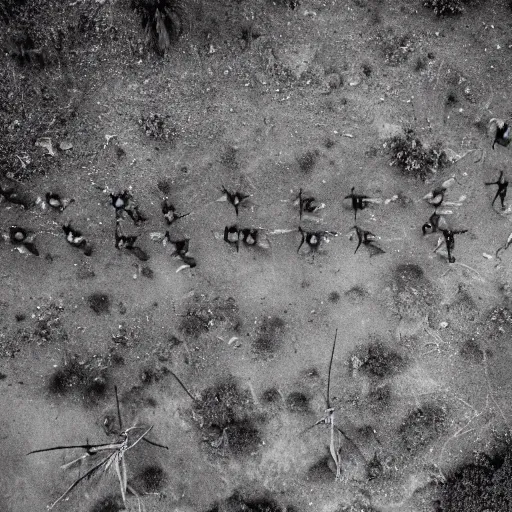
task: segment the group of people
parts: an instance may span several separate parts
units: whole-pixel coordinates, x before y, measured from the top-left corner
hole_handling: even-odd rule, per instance
[[[111,204],[115,211],[115,247],[119,250],[125,250],[134,255],[141,261],[146,261],[150,258],[145,251],[136,245],[138,235],[126,233],[123,226],[127,217],[138,227],[148,219],[133,200],[131,192],[125,190],[116,194],[110,193]],[[438,208],[443,204],[447,190],[456,179],[451,178],[425,196],[428,203],[434,207],[434,211],[427,222],[422,225],[422,235],[440,232],[444,238],[435,250],[446,244],[448,262],[454,263],[455,235],[466,233],[468,229],[453,229]],[[310,231],[302,228],[302,221],[305,216],[313,215],[325,206],[301,188],[293,203],[299,208],[299,231],[301,238],[297,253],[305,243],[312,254],[320,247],[322,239],[331,235],[338,235],[335,231],[316,230]],[[168,197],[163,197],[161,211],[168,228],[162,239],[164,245],[168,243],[174,246],[173,256],[180,258],[184,264],[180,268],[194,268],[197,264],[196,259],[189,254],[189,238],[172,239],[169,229],[174,223],[191,213],[179,214]],[[357,237],[356,253],[362,245],[369,250],[371,256],[386,252],[376,243],[377,237],[372,232],[357,226],[357,213],[372,203],[380,202],[364,194],[357,194],[353,186],[350,193],[343,198],[349,202],[354,214],[355,224],[352,229]],[[236,247],[237,253],[241,243],[247,246],[258,246],[267,247],[264,243],[259,229],[252,227],[241,227],[236,223],[224,227],[223,238],[225,242]],[[35,244],[35,234],[19,226],[10,226],[7,239],[22,252],[26,252],[38,256],[39,252]],[[69,222],[62,226],[66,241],[75,248],[80,249],[87,257],[92,254],[93,248],[80,231],[73,228]],[[497,144],[504,147],[509,145],[511,138],[511,130],[506,122],[494,118],[489,122],[496,126],[492,148]],[[240,207],[251,197],[239,190],[231,191],[222,186],[222,196],[220,200],[229,202],[233,206],[238,221]],[[502,170],[496,181],[484,183],[488,186],[497,186],[497,190],[491,204],[493,208],[498,197],[504,210],[505,202],[509,183]],[[45,204],[50,208],[59,212],[63,211],[75,200],[64,198],[53,191],[45,194]],[[0,186],[0,198],[8,202],[26,207],[26,199],[12,187]]]

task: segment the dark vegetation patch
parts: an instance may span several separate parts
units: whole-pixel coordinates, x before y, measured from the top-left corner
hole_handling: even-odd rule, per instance
[[[261,401],[265,404],[274,404],[278,403],[282,401],[282,397],[280,393],[277,388],[273,387],[264,391],[261,396]]]
[[[442,512],[462,512],[507,511],[512,510],[512,448],[509,443],[504,450],[491,456],[480,453],[476,454],[473,461],[458,467],[449,477],[440,491],[440,503]]]
[[[409,55],[414,49],[413,43],[410,34],[396,34],[390,27],[389,29],[380,31],[377,35],[377,40],[380,46],[385,62],[389,65],[394,67],[398,66],[407,61]]]
[[[235,491],[231,496],[220,502],[208,512],[218,511],[219,512],[287,512],[288,509],[284,508],[271,498],[272,497],[263,496],[256,498],[252,498],[244,497],[240,492]]]
[[[157,465],[152,464],[145,467],[138,473],[130,483],[139,493],[157,493],[163,490],[166,486],[168,481],[168,477],[164,469]]]
[[[482,362],[484,358],[484,352],[480,345],[474,338],[470,338],[463,343],[459,351],[460,356],[465,360],[472,363],[478,364]]]
[[[51,393],[57,395],[66,395],[70,393],[75,393],[87,403],[95,403],[102,398],[108,393],[108,377],[104,367],[109,364],[102,358],[96,358],[82,359],[77,354],[67,359],[67,361],[50,376],[48,388]]]
[[[171,185],[168,179],[162,179],[157,181],[157,186],[158,190],[163,193],[166,197],[170,194],[171,190]]]
[[[413,178],[418,178],[424,181],[434,173],[445,168],[450,164],[447,156],[440,143],[432,145],[431,147],[425,147],[412,129],[407,129],[403,135],[397,135],[387,140],[385,146],[388,150],[391,157],[391,165],[398,167],[401,172],[406,176]]]
[[[269,317],[264,317],[257,331],[255,340],[253,341],[252,346],[254,352],[264,359],[271,357],[281,348],[286,324],[280,317],[274,316]]]
[[[423,405],[423,406],[413,410],[403,421],[399,428],[398,432],[407,451],[412,454],[416,453],[438,438],[446,429],[447,412],[446,408],[430,402]]]
[[[372,66],[368,63],[363,63],[361,67],[362,71],[365,76],[369,78],[372,74],[373,68],[372,70]]]
[[[194,403],[195,412],[194,417],[198,422],[200,428],[206,436],[206,440],[210,446],[219,451],[224,452],[227,448],[233,455],[245,455],[257,450],[261,442],[261,436],[253,418],[254,406],[250,392],[241,390],[236,382],[232,379],[228,379],[202,391],[200,399]]]
[[[154,278],[154,272],[151,268],[147,266],[143,266],[141,269],[141,275],[147,278],[152,279]]]
[[[306,413],[310,411],[309,403],[309,399],[303,392],[294,391],[287,396],[285,401],[287,408],[290,412],[299,413]]]
[[[65,343],[68,339],[68,335],[61,321],[60,317],[63,307],[57,305],[53,303],[38,314],[34,331],[34,335],[37,341],[43,343]]]
[[[233,171],[237,171],[240,167],[239,158],[239,149],[233,146],[228,146],[225,150],[221,156],[221,164],[229,170]]]
[[[330,455],[326,455],[313,464],[308,468],[306,477],[308,481],[316,482],[320,483],[323,482],[332,482],[334,477],[336,473],[332,470],[330,465],[331,457]]]
[[[89,306],[96,314],[100,315],[105,314],[109,314],[111,309],[111,300],[109,295],[101,292],[97,292],[90,295],[87,300]]]
[[[375,508],[367,503],[359,501],[355,501],[355,502],[349,505],[344,505],[337,509],[336,512],[380,512]]]
[[[433,10],[436,15],[440,17],[461,14],[464,10],[464,4],[470,3],[466,0],[423,0],[423,6]]]
[[[218,324],[228,323],[236,329],[239,324],[238,311],[238,307],[234,299],[230,297],[226,299],[218,297],[211,299],[207,296],[202,294],[196,294],[193,298],[186,312],[180,321],[179,330],[188,337],[197,337],[220,325]]]
[[[95,503],[93,507],[90,510],[90,512],[118,512],[125,509],[121,496],[113,495],[102,499]]]
[[[179,37],[183,33],[185,12],[181,1],[177,0],[131,0],[131,6],[140,16],[147,43],[150,48],[154,50],[157,54],[162,55],[169,51],[172,45]]]
[[[175,138],[177,134],[175,128],[168,126],[167,117],[156,113],[151,113],[146,116],[141,117],[139,120],[139,124],[143,130],[146,136],[155,139],[161,139],[171,141]]]
[[[345,296],[350,303],[356,305],[361,304],[369,295],[368,291],[363,287],[359,285],[355,285],[348,290],[344,293]]]
[[[324,141],[324,146],[326,149],[330,149],[336,145],[335,141],[329,137],[327,137]]]
[[[1,372],[0,373],[0,380],[5,380],[7,377],[7,375]]]
[[[425,275],[424,271],[419,265],[411,263],[404,263],[396,266],[391,275],[391,289],[393,296],[394,307],[398,316],[409,318],[420,318],[432,312],[434,307],[438,305],[439,295],[437,291]]]
[[[372,412],[379,413],[386,409],[390,406],[392,398],[392,386],[388,383],[371,383],[370,388],[366,401],[369,407]]]
[[[391,377],[403,371],[406,365],[405,359],[398,353],[381,342],[377,340],[358,352],[357,356],[362,363],[359,369],[370,376],[381,379]]]
[[[454,107],[458,102],[457,94],[453,91],[450,91],[447,95],[445,103],[447,107]]]
[[[338,291],[333,291],[329,293],[328,298],[329,302],[330,302],[335,304],[339,302],[341,297]]]
[[[300,170],[306,173],[312,171],[316,164],[320,154],[319,150],[315,149],[316,150],[309,150],[304,153],[300,156],[299,156],[297,160]]]
[[[428,59],[423,56],[418,56],[415,61],[414,64],[414,72],[418,72],[422,71],[427,67]]]

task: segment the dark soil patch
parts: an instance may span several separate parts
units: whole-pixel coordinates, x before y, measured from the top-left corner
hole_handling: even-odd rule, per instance
[[[234,326],[239,325],[238,312],[238,306],[233,298],[222,299],[218,297],[210,299],[205,295],[195,295],[186,312],[183,316],[179,326],[180,331],[189,337],[197,337],[205,333],[219,325],[226,322]]]
[[[154,465],[150,465],[142,469],[142,471],[135,476],[131,484],[139,493],[157,493],[166,487],[168,481],[168,477],[165,471],[160,466]]]
[[[328,298],[329,302],[336,304],[340,301],[341,296],[340,296],[339,292],[335,291],[333,291],[329,293]]]
[[[424,271],[419,265],[411,263],[397,265],[392,272],[391,288],[393,296],[394,309],[400,317],[411,318],[420,318],[432,312],[438,301],[439,295],[435,288],[425,275]]]
[[[362,353],[358,353],[357,356],[363,363],[360,368],[364,373],[376,378],[386,378],[391,377],[401,372],[406,367],[406,360],[399,354],[379,341],[369,345]]]
[[[282,401],[282,397],[280,393],[277,388],[269,388],[262,393],[261,397],[261,401],[266,404],[276,404],[281,402]]]
[[[105,396],[108,391],[108,377],[103,367],[105,362],[98,359],[93,359],[85,360],[76,355],[68,359],[64,365],[59,368],[51,375],[48,386],[49,391],[53,394],[60,395],[66,395],[72,392],[77,394],[87,403],[91,402],[94,403]]]
[[[309,150],[300,156],[297,160],[300,170],[305,173],[312,171],[316,164],[320,153],[318,150]]]
[[[382,412],[383,410],[388,408],[391,403],[392,397],[392,389],[390,383],[382,384],[377,383],[372,385],[371,386],[366,401],[371,410],[376,413]]]
[[[283,512],[284,509],[279,504],[269,497],[251,498],[244,497],[241,493],[235,491],[232,495],[216,505],[216,506],[209,511],[210,512],[216,511],[221,512]]]
[[[90,509],[90,512],[117,512],[125,509],[121,496],[112,495],[102,499],[100,501],[96,502],[94,506]]]
[[[213,448],[223,451],[227,448],[233,455],[245,455],[254,452],[261,443],[261,437],[252,416],[254,405],[249,391],[242,391],[234,380],[229,379],[203,391],[200,398],[195,404],[195,417],[199,423],[199,427],[204,431],[208,438],[209,443]]]
[[[408,452],[414,454],[438,438],[446,429],[447,412],[445,408],[433,403],[426,403],[421,407],[414,410],[404,419],[398,431],[404,445]]]
[[[282,336],[284,332],[286,324],[281,318],[274,316],[269,317],[265,317],[261,323],[258,330],[256,339],[254,340],[252,345],[254,352],[263,358],[267,358],[272,356],[279,350],[282,344]]]
[[[368,291],[360,285],[356,285],[351,288],[344,293],[345,296],[349,302],[349,303],[357,305],[362,303],[369,295]]]
[[[332,470],[329,464],[331,459],[329,455],[322,458],[309,467],[307,473],[306,477],[308,481],[317,482],[319,483],[324,482],[332,482],[334,478],[336,473]]]
[[[111,301],[110,296],[104,293],[98,292],[90,295],[87,300],[89,306],[95,313],[99,315],[104,314],[109,314],[111,309]]]
[[[484,352],[479,343],[474,338],[470,338],[463,343],[459,351],[460,356],[465,360],[472,363],[478,364],[482,362],[484,358]]]
[[[310,411],[309,402],[309,398],[303,393],[296,391],[289,394],[286,398],[286,404],[287,408],[290,412],[299,413],[306,413]]]

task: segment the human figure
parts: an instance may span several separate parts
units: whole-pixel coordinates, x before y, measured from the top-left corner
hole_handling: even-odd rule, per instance
[[[453,263],[457,260],[452,255],[452,251],[454,250],[455,244],[454,235],[462,234],[467,232],[467,229],[463,230],[442,229],[441,231],[444,237],[444,243],[446,244],[448,256],[448,262]],[[442,243],[434,250],[437,251],[441,247]]]
[[[356,194],[354,193],[355,187],[351,187],[351,193],[343,199],[351,199],[351,204],[354,211],[354,220],[357,220],[357,211],[366,208],[368,200],[370,199],[369,196]]]
[[[33,241],[35,237],[35,235],[18,226],[11,226],[9,229],[9,238],[12,244],[16,246],[22,246],[26,248],[30,253],[36,256],[39,256],[39,252],[36,247]]]
[[[247,245],[249,246],[253,246],[257,245],[259,236],[259,232],[257,229],[253,228],[244,228],[239,231],[239,236],[241,233],[242,237],[242,242]]]
[[[127,189],[122,192],[117,194],[110,194],[111,202],[114,207],[116,211],[116,218],[122,217],[122,212],[125,211],[136,225],[147,220],[147,219],[140,211],[137,205],[132,204],[131,200],[133,196]]]
[[[45,197],[46,199],[46,203],[52,208],[61,212],[72,202],[75,200],[71,199],[67,199],[61,198],[59,194],[47,192]]]
[[[244,194],[238,191],[232,192],[228,191],[223,185],[221,189],[229,203],[232,204],[235,209],[236,215],[238,216],[240,204],[246,199],[250,197],[250,195]]]
[[[132,235],[126,236],[123,232],[120,225],[119,218],[116,223],[115,240],[115,247],[120,250],[124,248],[134,254],[139,260],[144,261],[150,260],[146,252],[141,249],[141,248],[134,245],[138,237],[139,236]]]
[[[74,247],[78,248],[83,250],[85,256],[90,256],[92,253],[92,248],[87,242],[85,238],[80,231],[73,228],[70,223],[66,223],[62,228],[65,234],[67,242]]]
[[[486,182],[485,185],[497,185],[498,189],[494,198],[492,202],[493,207],[495,202],[499,196],[501,203],[502,210],[506,208],[505,207],[504,201],[507,193],[507,189],[509,184],[509,182],[505,179],[503,170],[501,171],[498,180],[495,182]]]
[[[231,245],[235,245],[237,252],[239,251],[239,246],[241,230],[239,229],[238,225],[234,224],[236,225],[226,226],[224,230],[224,241]]]
[[[510,137],[511,135],[510,130],[510,126],[504,121],[500,119],[494,118],[489,121],[489,124],[496,124],[496,131],[492,147],[494,151],[496,142],[497,143],[502,146],[507,147],[510,143]]]
[[[317,251],[320,246],[321,240],[324,233],[320,232],[309,232],[305,231],[299,226],[298,230],[301,234],[301,241],[297,250],[297,254],[299,252],[304,242],[308,245],[311,251]]]
[[[422,227],[423,236],[427,234],[427,230],[430,230],[430,233],[434,233],[441,229],[445,229],[449,227],[448,226],[446,220],[442,215],[438,214],[436,209],[430,217],[428,222],[426,222]]]
[[[188,216],[191,213],[183,214],[178,214],[173,204],[169,200],[168,198],[165,198],[162,203],[162,212],[166,221],[167,225],[170,225],[181,218]]]
[[[192,268],[196,267],[197,263],[195,259],[189,253],[189,239],[187,238],[174,241],[170,239],[169,231],[167,231],[165,236],[170,243],[174,245],[175,249],[171,256],[176,256],[180,258],[188,267]]]
[[[299,209],[299,216],[301,220],[304,212],[309,213],[313,213],[324,207],[323,205],[318,203],[313,196],[307,196],[303,195],[303,190],[304,189],[300,188],[299,193],[296,199],[298,201]]]

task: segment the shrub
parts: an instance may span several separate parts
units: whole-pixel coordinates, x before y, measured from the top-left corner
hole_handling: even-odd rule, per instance
[[[145,31],[147,40],[151,47],[160,55],[164,55],[170,48],[173,41],[177,40],[182,33],[183,29],[183,20],[184,14],[183,9],[179,2],[175,0],[132,0],[131,5],[134,10],[140,15],[143,27]]]
[[[447,166],[449,162],[445,152],[441,149],[441,145],[437,144],[429,148],[425,148],[412,129],[408,129],[404,135],[400,135],[390,138],[385,145],[390,151],[392,160],[392,164],[398,166],[402,172],[408,175],[425,180],[429,174]]]
[[[442,16],[459,14],[463,12],[463,0],[424,0],[423,3],[424,6],[433,10],[437,16]]]

